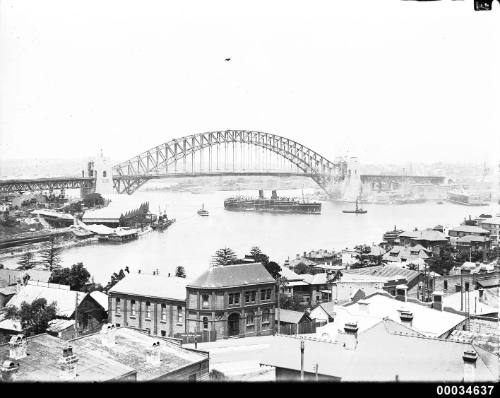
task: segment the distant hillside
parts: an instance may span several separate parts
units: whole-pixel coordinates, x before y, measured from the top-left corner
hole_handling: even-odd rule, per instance
[[[80,159],[30,159],[0,160],[0,178],[4,179],[11,178],[28,178],[64,176],[80,176],[85,166],[86,161],[85,157]]]

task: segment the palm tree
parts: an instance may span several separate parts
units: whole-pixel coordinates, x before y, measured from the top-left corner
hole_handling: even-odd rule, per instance
[[[216,251],[215,255],[212,258],[212,265],[215,266],[224,266],[234,264],[238,261],[237,257],[235,253],[232,249],[226,247]]]

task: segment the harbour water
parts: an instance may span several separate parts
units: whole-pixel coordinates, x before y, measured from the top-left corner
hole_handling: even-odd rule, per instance
[[[62,265],[67,266],[82,261],[98,283],[107,283],[112,273],[128,266],[133,273],[140,269],[148,274],[157,269],[161,274],[174,273],[176,266],[184,265],[188,277],[195,277],[206,270],[215,251],[223,247],[230,247],[240,256],[247,254],[252,246],[257,246],[273,260],[281,263],[288,257],[293,257],[298,253],[315,249],[339,250],[359,244],[379,243],[384,232],[394,227],[406,229],[433,227],[438,224],[449,226],[457,225],[470,215],[474,217],[482,213],[497,214],[500,210],[498,205],[468,207],[446,202],[440,205],[433,201],[421,204],[399,205],[363,205],[368,214],[343,214],[342,209],[353,208],[353,204],[323,202],[321,215],[233,212],[224,210],[223,202],[226,197],[237,195],[257,196],[257,191],[217,191],[205,194],[195,194],[188,192],[137,192],[131,196],[115,195],[111,197],[114,203],[130,201],[134,203],[149,201],[151,212],[157,212],[159,206],[167,210],[168,218],[176,218],[176,222],[163,232],[154,231],[142,236],[137,240],[122,244],[96,244],[65,249],[62,254]],[[278,191],[279,196],[301,196],[303,192],[299,189]],[[196,212],[203,204],[210,213],[209,217],[200,217]],[[16,267],[17,257],[0,261],[7,267]],[[314,191],[303,189],[306,195]],[[266,190],[266,197],[271,193]]]

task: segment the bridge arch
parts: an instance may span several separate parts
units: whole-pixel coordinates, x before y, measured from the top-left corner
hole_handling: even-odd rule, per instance
[[[152,148],[136,156],[113,167],[113,174],[114,186],[117,192],[131,194],[149,180],[155,178],[166,178],[173,175],[172,166],[176,167],[178,162],[205,149],[210,149],[218,145],[239,144],[247,144],[262,148],[284,158],[299,169],[303,174],[312,178],[325,192],[329,192],[332,185],[343,181],[348,175],[347,162],[341,161],[335,163],[330,161],[311,149],[293,140],[277,135],[263,132],[246,130],[227,130],[199,133],[171,140],[165,143]],[[218,175],[215,171],[212,175]]]

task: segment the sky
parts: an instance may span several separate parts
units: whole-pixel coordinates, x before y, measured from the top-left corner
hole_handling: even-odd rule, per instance
[[[340,155],[358,156],[361,163],[460,161],[497,161],[500,150],[500,5],[496,1],[491,12],[474,12],[472,1],[450,1],[421,2],[392,0],[323,1],[269,0],[237,1],[59,0],[0,0],[0,158],[5,159],[92,157],[102,149],[105,155],[120,162],[168,140],[199,132],[230,129],[257,130],[281,135],[300,142],[330,159]]]

